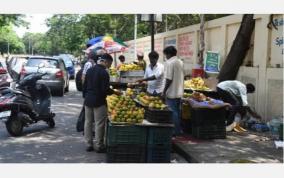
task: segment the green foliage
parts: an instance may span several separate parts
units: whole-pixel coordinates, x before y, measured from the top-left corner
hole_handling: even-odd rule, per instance
[[[36,34],[26,33],[22,39],[23,42],[13,34],[11,29],[7,31],[7,27],[5,28],[1,27],[1,26],[10,24],[27,26],[27,23],[22,20],[23,16],[24,15],[10,14],[8,15],[0,15],[0,40],[0,51],[7,50],[7,39],[9,36],[9,41],[13,42],[11,49],[18,51],[25,51],[26,53],[30,53],[48,55],[57,55],[61,53],[71,53],[75,55],[80,55],[82,49],[85,49],[86,42],[91,38],[103,35],[110,35],[118,38],[124,41],[126,41],[134,39],[134,24],[135,14],[88,14],[84,15],[68,14],[58,14],[53,16],[46,20],[46,23],[49,29],[45,34],[35,33]],[[199,14],[163,14],[163,22],[159,23],[156,23],[156,33],[164,32],[167,30],[172,30],[199,23],[200,19]],[[137,25],[137,37],[140,38],[150,35],[151,31],[149,22],[139,22]],[[206,14],[205,19],[206,21],[225,16],[227,14]],[[19,43],[16,43],[17,39]]]
[[[24,18],[22,17],[25,17],[25,15],[17,14],[1,14],[0,17],[0,28],[4,26],[12,24],[16,26],[23,26],[27,27],[28,25],[28,23],[22,19]]]
[[[22,53],[25,51],[25,47],[22,41],[21,40],[13,30],[11,25],[7,26],[2,26],[0,29],[0,52],[3,53],[8,53],[8,44],[9,46],[9,52],[12,53]]]

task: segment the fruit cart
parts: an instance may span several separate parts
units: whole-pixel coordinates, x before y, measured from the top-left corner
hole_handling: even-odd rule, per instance
[[[226,107],[230,105],[229,104],[222,101],[206,97],[202,94],[201,93],[197,94],[194,94],[194,96],[190,98],[183,99],[183,102],[189,103],[189,107],[191,118],[190,117],[192,131],[192,135],[197,138],[206,139],[219,139],[226,138]],[[202,98],[202,96],[204,97],[206,98]]]
[[[162,123],[152,123],[146,120],[145,109],[142,107],[138,106],[130,96],[133,95],[132,91],[127,90],[124,96],[111,95],[107,98],[108,106],[109,118],[107,126],[107,134],[106,138],[107,152],[107,162],[114,163],[114,162],[127,163],[170,163],[171,144],[171,140],[173,129],[174,124]]]
[[[194,92],[194,91],[202,93],[206,96],[209,97],[216,99],[220,99],[219,95],[218,94],[215,90],[215,89],[210,88],[205,84],[205,80],[200,77],[196,77],[189,80],[184,81],[184,92],[190,94]]]

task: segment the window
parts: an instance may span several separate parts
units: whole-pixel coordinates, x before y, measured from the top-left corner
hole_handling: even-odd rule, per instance
[[[44,63],[44,67],[47,68],[58,68],[59,66],[58,67],[58,62],[56,60],[50,59],[44,59],[36,58],[32,58],[28,60],[27,65],[29,67],[37,67],[40,65],[38,64]]]

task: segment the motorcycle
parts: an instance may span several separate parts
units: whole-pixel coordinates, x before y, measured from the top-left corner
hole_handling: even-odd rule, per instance
[[[36,83],[47,73],[39,73],[40,68],[44,67],[44,64],[40,64],[36,73],[32,73],[26,76],[22,79],[16,82],[14,86],[0,88],[0,121],[5,122],[8,133],[13,136],[18,136],[22,135],[23,128],[35,123],[39,121],[45,121],[51,129],[55,127],[55,123],[54,119],[55,115],[51,110],[51,96],[50,89],[46,85],[41,83]]]

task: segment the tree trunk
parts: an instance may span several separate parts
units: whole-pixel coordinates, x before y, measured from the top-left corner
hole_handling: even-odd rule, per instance
[[[253,32],[255,25],[255,21],[253,18],[253,14],[245,14],[243,17],[240,27],[232,46],[223,66],[222,67],[218,77],[219,81],[220,82],[228,80],[235,80],[239,69],[242,64],[245,57],[250,47],[250,44],[251,36]]]
[[[199,55],[198,64],[199,64],[201,68],[203,68],[204,62],[204,52],[205,48],[204,35],[204,27],[205,21],[204,14],[201,14],[200,17],[200,46]]]

